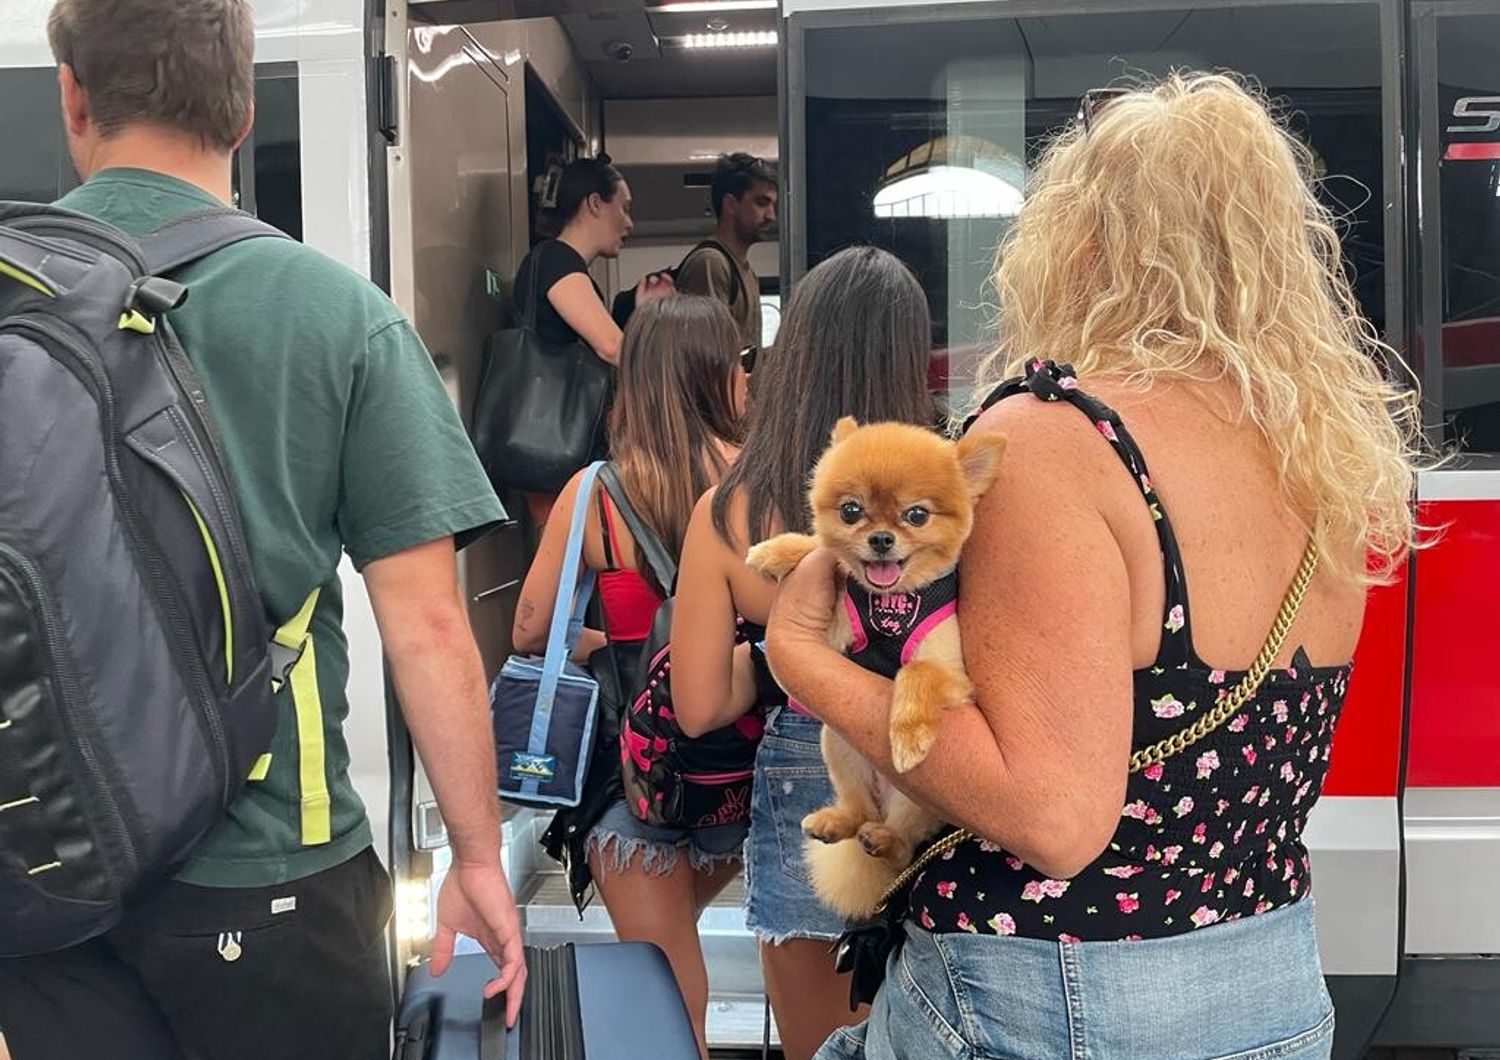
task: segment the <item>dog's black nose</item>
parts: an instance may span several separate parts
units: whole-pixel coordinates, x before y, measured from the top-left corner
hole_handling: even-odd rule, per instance
[[[889,552],[895,545],[895,535],[887,531],[879,531],[869,535],[868,542],[871,548],[878,554],[882,555]]]

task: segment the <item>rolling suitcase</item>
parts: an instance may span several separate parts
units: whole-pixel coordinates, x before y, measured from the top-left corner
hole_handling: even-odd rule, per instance
[[[503,995],[486,1002],[482,997],[483,984],[495,974],[494,964],[483,954],[458,955],[446,975],[434,980],[425,963],[410,974],[396,1018],[395,1060],[641,1060],[697,1060],[698,1051],[689,1019],[667,959],[657,947],[644,942],[525,947],[528,981],[517,1026],[506,1032]]]

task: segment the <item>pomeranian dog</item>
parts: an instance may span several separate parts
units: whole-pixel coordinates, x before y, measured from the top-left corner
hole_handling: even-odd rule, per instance
[[[829,642],[867,668],[895,678],[890,720],[891,759],[900,774],[915,768],[931,750],[943,712],[968,700],[974,690],[964,670],[956,613],[958,559],[972,528],[974,504],[995,480],[1006,442],[1002,434],[973,433],[954,443],[918,426],[894,423],[861,426],[848,416],[836,423],[831,444],[815,467],[809,496],[815,534],[781,534],[751,548],[747,565],[779,580],[820,544],[832,548],[846,577]],[[803,818],[807,859],[815,889],[823,903],[846,917],[867,917],[923,840],[936,832],[942,821],[898,791],[831,727],[824,727],[821,746],[835,792],[835,802]]]

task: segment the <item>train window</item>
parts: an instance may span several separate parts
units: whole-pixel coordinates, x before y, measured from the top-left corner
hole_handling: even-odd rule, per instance
[[[0,155],[0,200],[50,202],[78,184],[63,136],[56,69],[52,67],[0,69],[0,142],[5,149]]]
[[[851,243],[870,242],[897,253],[914,269],[929,295],[934,321],[934,388],[956,410],[972,401],[975,369],[994,337],[993,252],[1019,206],[1024,178],[1048,135],[1075,115],[1078,97],[1087,89],[1134,75],[1162,74],[1173,68],[1231,68],[1257,78],[1290,115],[1297,130],[1313,147],[1327,176],[1321,190],[1346,222],[1346,246],[1362,307],[1380,328],[1385,325],[1384,177],[1380,15],[1377,3],[1298,4],[1085,14],[1065,12],[1036,18],[975,17],[960,11],[925,22],[808,26],[800,65],[802,128],[805,263],[809,266]]]
[[[63,133],[55,67],[0,69],[0,142],[6,149],[0,156],[0,200],[51,202],[78,185]],[[257,64],[255,88],[256,119],[254,127],[235,163],[233,186],[239,204],[296,238],[302,238],[299,142],[299,113],[297,71],[294,63]]]
[[[1500,54],[1500,15],[1469,15],[1438,18],[1436,35],[1437,115],[1440,230],[1439,267],[1441,282],[1440,342],[1443,369],[1441,390],[1445,440],[1472,452],[1500,453],[1500,71],[1494,58]]]
[[[234,189],[238,205],[297,239],[302,239],[302,202],[300,176],[299,87],[295,63],[257,63],[255,89],[255,122],[250,134],[237,156],[234,170]]]

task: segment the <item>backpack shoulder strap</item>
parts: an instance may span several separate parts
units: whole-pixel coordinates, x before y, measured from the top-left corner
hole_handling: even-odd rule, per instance
[[[600,480],[623,519],[637,547],[644,556],[663,591],[670,595],[673,591],[678,565],[656,535],[631,505],[615,465],[611,462],[605,465],[600,474]]]
[[[281,231],[243,211],[221,208],[193,212],[171,222],[139,241],[149,272],[154,275],[166,275],[230,245],[252,238],[290,238]]]
[[[731,279],[730,302],[737,300],[743,288],[743,282],[740,274],[737,260],[726,246],[715,238],[710,238],[699,243],[685,255],[678,267],[679,271],[693,255],[702,251],[709,250],[715,251],[725,259],[728,265]]]

